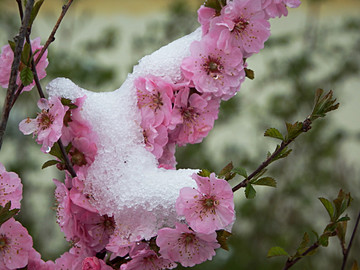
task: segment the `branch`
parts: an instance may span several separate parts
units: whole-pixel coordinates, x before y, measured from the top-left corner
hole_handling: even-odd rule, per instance
[[[284,270],[286,270],[293,266],[296,263],[302,258],[313,251],[317,249],[319,246],[320,245],[318,241],[317,241],[304,252],[300,256],[293,260],[292,259],[288,259],[283,269]]]
[[[19,32],[19,33],[14,39],[16,44],[14,52],[14,59],[12,64],[10,77],[6,97],[5,97],[0,126],[0,151],[2,146],[3,138],[7,124],[10,112],[13,102],[15,92],[17,87],[16,82],[19,70],[21,55],[23,49],[25,36],[27,31],[27,27],[29,23],[32,9],[35,0],[28,0],[26,5],[25,12]]]
[[[359,212],[355,226],[349,243],[347,249],[345,251],[342,265],[341,270],[345,270],[345,265],[346,267],[347,260],[352,244],[355,237],[356,232],[360,222],[360,210]]]

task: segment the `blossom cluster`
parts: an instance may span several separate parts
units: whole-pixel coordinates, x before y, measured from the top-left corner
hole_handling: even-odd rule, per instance
[[[246,59],[259,52],[270,35],[270,26],[269,19],[287,14],[287,7],[296,7],[300,5],[300,0],[228,0],[226,4],[220,11],[203,5],[198,11],[198,19],[201,25],[202,37],[199,41],[194,41],[190,46],[190,56],[183,59],[181,66],[182,80],[174,82],[167,78],[150,75],[136,79],[135,84],[137,91],[137,104],[141,114],[141,127],[143,131],[145,147],[157,158],[160,167],[168,169],[175,168],[176,162],[174,154],[176,145],[182,146],[201,142],[213,127],[217,118],[221,100],[227,100],[233,97],[240,89],[242,83],[245,79]]]

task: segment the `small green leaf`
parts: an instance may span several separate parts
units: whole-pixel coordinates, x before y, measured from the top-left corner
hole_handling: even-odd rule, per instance
[[[323,95],[325,90],[321,89],[317,89],[315,96],[314,105],[314,107],[310,117],[311,122],[312,121],[320,117],[324,117],[328,112],[338,109],[339,105],[339,103],[334,104],[336,101],[336,99],[333,99],[333,92],[330,90],[327,94]]]
[[[20,78],[23,85],[25,86],[29,85],[33,82],[34,78],[33,74],[30,68],[26,66],[26,67],[23,68],[20,73]]]
[[[330,217],[330,220],[333,221],[334,210],[333,206],[331,202],[325,198],[320,197],[319,199],[324,206],[328,213]]]
[[[283,248],[279,247],[273,247],[268,251],[267,258],[269,258],[279,256],[289,256],[289,255]]]
[[[61,102],[64,106],[68,106],[70,109],[74,109],[78,108],[78,106],[72,103],[72,100],[64,98],[63,99],[62,97]]]
[[[61,150],[57,142],[55,143],[54,144],[49,153],[50,154],[58,158],[62,161],[63,161],[63,158]]]
[[[350,217],[346,216],[341,218],[336,222],[346,222],[350,220]]]
[[[218,230],[220,231],[216,231],[217,235],[217,240],[220,245],[221,249],[222,247],[223,249],[228,251],[229,249],[227,242],[228,238],[232,235],[231,233],[225,230]]]
[[[11,206],[11,201],[8,201],[5,205],[4,207],[0,205],[0,226],[8,220],[16,215],[20,210],[21,209],[14,209],[10,210]]]
[[[237,167],[232,170],[232,171],[237,174],[243,176],[245,178],[249,177],[248,176],[246,171],[247,170],[241,167]]]
[[[247,199],[251,199],[255,198],[256,194],[256,191],[251,184],[247,184],[245,191],[245,195]]]
[[[295,255],[295,257],[298,257],[305,252],[310,241],[310,240],[309,236],[307,232],[305,232],[303,236],[302,242],[300,244]]]
[[[339,192],[339,193],[337,198],[333,200],[335,207],[335,211],[334,218],[335,220],[339,218],[350,205],[352,200],[350,193],[346,193],[341,189]]]
[[[264,177],[257,180],[258,181],[251,183],[254,185],[261,185],[265,186],[276,187],[277,185],[276,180],[274,178],[270,177]]]
[[[202,169],[199,173],[198,171],[198,175],[204,177],[210,177],[211,172],[205,169]]]
[[[30,47],[29,43],[25,42],[22,53],[21,54],[21,61],[25,66],[29,66],[30,52]]]
[[[287,141],[295,139],[298,136],[303,132],[302,127],[303,129],[303,124],[300,122],[295,122],[294,124],[288,123],[286,123],[287,133],[288,133],[285,139]]]
[[[233,163],[231,162],[227,164],[220,172],[218,176],[220,177],[224,177],[226,175],[230,173],[233,168]]]
[[[65,152],[68,154],[72,147],[72,143],[70,142],[65,148]]]
[[[42,6],[42,5],[44,1],[45,0],[40,0],[38,1],[37,1],[33,7],[32,12],[31,10],[29,25],[30,26],[32,25],[36,17],[37,16],[41,6]]]
[[[255,77],[254,71],[250,69],[246,68],[244,68],[245,72],[245,76],[250,79],[253,80]]]
[[[284,140],[283,136],[280,132],[280,131],[275,128],[270,128],[265,131],[264,136],[270,137],[278,139],[282,141]]]
[[[318,241],[321,246],[327,247],[329,242],[329,236],[325,234],[321,235]]]
[[[50,166],[56,165],[57,164],[61,162],[57,160],[48,160],[50,161],[46,161],[42,166],[42,169],[44,169]]]
[[[15,51],[15,47],[16,45],[14,41],[8,40],[8,43],[13,52]]]

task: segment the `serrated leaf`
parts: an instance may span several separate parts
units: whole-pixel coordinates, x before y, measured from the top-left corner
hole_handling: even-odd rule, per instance
[[[320,197],[319,199],[327,211],[330,217],[330,220],[333,221],[334,221],[333,219],[334,213],[334,209],[332,203],[328,200],[326,198]]]
[[[40,0],[36,2],[32,9],[30,16],[29,26],[31,26],[33,23],[44,1],[45,0]]]
[[[339,105],[339,103],[335,104],[336,100],[337,99],[333,99],[333,92],[330,90],[327,94],[323,95],[325,90],[321,89],[317,89],[315,94],[314,107],[310,117],[311,122],[312,121],[320,117],[324,117],[328,112],[338,109]]]
[[[334,218],[335,220],[339,218],[350,205],[352,200],[350,193],[346,193],[341,189],[339,192],[339,193],[337,198],[333,200],[335,207],[335,211]]]
[[[276,180],[274,178],[270,177],[263,177],[252,183],[254,185],[261,185],[265,186],[276,187],[277,185]]]
[[[354,265],[353,263],[351,270],[359,270],[358,264],[357,261],[354,261]]]
[[[202,169],[199,173],[198,171],[198,175],[204,177],[210,177],[211,172],[205,169]]]
[[[246,171],[247,170],[241,167],[237,167],[232,170],[232,171],[237,174],[243,176],[245,178],[249,177],[248,176]]]
[[[220,172],[218,176],[221,177],[223,177],[232,171],[233,167],[233,163],[231,162],[227,164]]]
[[[33,82],[34,78],[33,74],[30,68],[26,66],[26,67],[23,68],[20,73],[20,78],[23,85],[25,86],[29,85]]]
[[[222,247],[223,249],[228,251],[229,249],[227,242],[228,238],[232,235],[231,233],[225,230],[220,230],[216,232],[217,234],[217,240],[220,245],[221,249]]]
[[[251,199],[255,198],[256,194],[256,191],[251,184],[247,184],[245,191],[245,195],[247,199]]]
[[[268,251],[267,258],[269,258],[279,256],[289,256],[289,255],[283,248],[276,246],[278,247],[273,247]]]
[[[48,160],[50,161],[46,161],[42,166],[42,169],[44,169],[50,166],[56,165],[57,164],[61,162],[57,160]]]
[[[5,205],[4,207],[0,205],[0,226],[8,220],[16,215],[20,210],[21,209],[14,209],[10,210],[11,206],[11,201],[8,201]]]
[[[321,246],[327,247],[329,242],[329,236],[324,234],[322,235],[321,235],[318,241]]]
[[[264,136],[270,137],[278,139],[282,141],[284,140],[283,136],[280,132],[280,131],[275,128],[270,128],[265,131]]]
[[[245,72],[245,76],[250,79],[253,80],[255,77],[254,71],[250,69],[246,68],[244,68]]]
[[[29,43],[25,42],[22,53],[21,54],[21,61],[25,66],[29,66],[30,52],[30,47]]]
[[[298,135],[302,133],[303,124],[300,122],[295,122],[294,124],[288,123],[286,122],[287,135],[286,136],[285,140],[287,141],[295,139]]]
[[[8,40],[8,43],[13,52],[15,51],[15,47],[16,45],[14,41]]]
[[[58,158],[62,161],[63,161],[63,158],[61,150],[58,144],[59,143],[54,143],[54,144],[49,153],[50,154]]]

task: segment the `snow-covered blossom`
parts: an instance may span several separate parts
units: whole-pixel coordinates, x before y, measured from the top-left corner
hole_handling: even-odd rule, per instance
[[[210,93],[225,100],[231,98],[240,88],[241,83],[245,79],[245,75],[243,63],[243,55],[240,49],[236,47],[229,52],[219,49],[216,44],[218,42],[208,35],[200,41],[194,41],[190,46],[191,56],[185,58],[180,66],[183,74],[187,79],[192,81],[197,91],[201,93]]]
[[[95,256],[95,253],[85,248],[81,248],[78,246],[74,246],[67,252],[61,255],[61,257],[55,260],[55,270],[78,270],[82,269],[82,263],[85,258]]]
[[[233,193],[231,187],[227,181],[216,178],[214,172],[208,177],[202,177],[196,174],[193,174],[193,179],[197,182],[198,189],[187,187],[185,187],[180,190],[180,194],[176,202],[176,210],[179,215],[184,216],[189,225],[194,231],[207,234],[215,231],[216,230],[223,229],[234,221],[235,217],[233,197]]]
[[[163,148],[163,152],[162,156],[158,159],[159,165],[160,168],[171,169],[175,169],[177,163],[175,157],[175,153],[176,147],[175,142],[171,141],[168,141],[167,145]]]
[[[173,94],[173,90],[172,85],[159,77],[151,76],[146,77],[139,77],[135,82],[135,86],[137,90],[137,105],[141,112],[142,117],[146,116],[146,117],[154,119],[153,126],[156,127],[161,124],[167,126],[170,122],[171,115]]]
[[[82,269],[80,270],[112,270],[113,268],[105,263],[104,261],[97,258],[98,257],[92,256],[94,257],[89,257],[85,258],[82,262]]]
[[[166,126],[162,124],[155,126],[155,119],[148,115],[143,115],[142,120],[141,126],[143,129],[143,134],[145,146],[148,151],[150,151],[158,160],[163,154],[163,149],[168,142],[168,130]]]
[[[11,201],[11,205],[10,209],[16,209],[14,208],[20,209],[20,202],[22,198],[22,187],[21,180],[16,173],[12,172],[7,172],[5,168],[1,162],[0,163],[0,205],[4,207],[5,206],[7,202]]]
[[[59,98],[54,96],[48,100],[43,98],[40,99],[37,104],[41,111],[35,119],[27,118],[20,122],[19,127],[20,130],[23,134],[28,135],[32,133],[37,136],[36,141],[42,145],[41,149],[44,153],[48,151],[48,149],[52,147],[55,142],[61,137],[61,133],[63,125],[63,119],[68,108],[63,106]]]
[[[301,3],[301,1],[299,0],[262,0],[262,6],[268,18],[273,18],[277,17],[286,16],[288,15],[288,11],[287,7],[293,8],[297,8]]]
[[[197,143],[201,142],[203,138],[207,136],[209,132],[213,127],[216,118],[217,120],[220,101],[218,98],[210,99],[205,99],[204,96],[194,93],[190,95],[190,89],[187,87],[181,90],[180,90],[176,97],[173,110],[171,124],[174,128],[170,136],[177,144],[181,146],[190,143]]]
[[[125,264],[121,265],[120,270],[137,270],[139,269],[144,270],[154,270],[171,269],[176,268],[177,264],[168,259],[162,258],[164,257],[159,256],[145,244],[140,244],[139,246],[135,246],[130,253],[131,261]]]
[[[25,267],[28,263],[29,253],[32,249],[33,242],[31,237],[26,229],[17,221],[13,217],[1,225],[0,230],[0,269],[4,270],[21,268]]]
[[[241,49],[244,58],[247,58],[254,53],[258,53],[264,46],[264,43],[270,35],[270,23],[265,19],[265,15],[262,9],[261,0],[245,0],[243,1],[231,1],[221,10],[221,16],[215,18],[211,24],[210,34],[212,38],[217,41],[217,46],[227,52],[232,50],[234,46]]]
[[[177,223],[175,229],[167,228],[159,229],[156,243],[160,248],[160,253],[163,257],[179,263],[186,267],[191,267],[207,260],[211,260],[215,254],[215,250],[221,246],[217,242],[215,232],[208,234],[197,233],[189,229],[186,224]]]
[[[9,82],[11,70],[12,63],[14,58],[14,54],[9,44],[2,47],[2,51],[0,57],[0,85],[5,88],[7,88]],[[37,74],[40,80],[46,76],[46,72],[45,70],[48,65],[47,49],[36,66]],[[32,51],[34,55],[35,60],[39,52],[44,46],[40,46],[40,36],[31,41]],[[34,80],[30,85],[24,87],[23,91],[28,91],[32,89],[35,84]],[[19,85],[21,84],[20,75],[18,75],[16,83]],[[20,65],[20,70],[23,68],[22,63]]]

